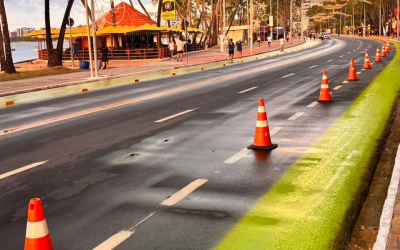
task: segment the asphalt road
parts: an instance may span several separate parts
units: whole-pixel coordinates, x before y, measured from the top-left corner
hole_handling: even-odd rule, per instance
[[[31,198],[40,197],[44,201],[47,220],[54,248],[59,249],[112,249],[113,243],[110,237],[121,242],[115,249],[170,250],[212,249],[255,203],[349,106],[368,84],[387,64],[393,56],[394,50],[379,64],[374,62],[372,70],[361,71],[367,49],[373,62],[378,42],[334,38],[314,48],[276,57],[260,59],[241,64],[235,63],[223,67],[80,94],[37,101],[0,109],[0,175],[36,162],[49,161],[44,164],[8,177],[0,178],[0,241],[1,249],[23,249],[25,233],[27,204]],[[278,144],[279,148],[269,153],[251,152],[235,155],[252,143],[257,113],[258,98],[264,98],[273,142]],[[318,99],[323,69],[327,70],[334,103],[312,103]],[[359,81],[342,84],[347,78],[350,57],[355,58]],[[185,191],[194,191],[180,201],[175,194],[188,185]],[[163,119],[186,111],[187,113],[165,120]],[[197,183],[201,184],[190,190]]]

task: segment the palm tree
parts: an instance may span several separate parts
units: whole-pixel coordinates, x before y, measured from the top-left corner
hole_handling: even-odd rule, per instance
[[[3,31],[4,45],[6,54],[4,69],[5,73],[11,74],[16,73],[12,57],[11,45],[10,41],[8,25],[6,13],[4,4],[4,0],[0,0],[0,12],[2,27]]]
[[[111,0],[110,2],[111,6],[112,18],[113,25],[115,28],[116,24],[116,20],[115,9],[114,0]]]
[[[49,1],[51,0],[45,0],[45,19],[46,39],[46,43],[48,59],[48,63],[47,65],[48,67],[52,67],[57,66],[57,62],[55,53],[54,52],[51,34],[50,15],[50,5]]]
[[[1,71],[4,71],[5,60],[4,53],[4,47],[2,46],[0,46],[0,57]],[[1,26],[0,27],[0,45],[3,45],[3,38]]]
[[[46,36],[46,41],[48,53],[48,67],[62,66],[62,62],[63,46],[65,34],[66,26],[74,1],[75,0],[68,0],[67,6],[64,15],[58,39],[56,51],[54,53],[51,36],[50,13],[50,9],[49,0],[45,0],[45,14]]]

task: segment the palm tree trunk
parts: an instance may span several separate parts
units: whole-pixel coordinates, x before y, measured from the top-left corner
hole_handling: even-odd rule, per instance
[[[110,1],[111,5],[112,19],[113,24],[114,28],[116,25],[116,20],[115,9],[114,0],[112,0]]]
[[[61,67],[62,66],[62,62],[63,46],[66,28],[66,25],[68,21],[68,18],[74,2],[74,0],[68,0],[68,2],[61,26],[60,32],[57,45],[56,55],[58,60],[58,63]],[[94,50],[95,52],[97,48],[93,48]]]
[[[4,47],[2,46],[3,44],[3,38],[1,26],[0,27],[0,46],[1,44],[0,49],[0,59],[1,67],[1,71],[4,71],[5,60],[4,53]]]
[[[150,16],[142,3],[141,0],[138,0],[138,2],[147,16],[150,17]],[[133,5],[132,6],[133,8]]]
[[[160,27],[161,26],[161,22],[162,14],[161,16],[162,6],[162,0],[158,0],[158,10],[157,15],[158,13],[157,18],[157,27]],[[157,37],[157,47],[160,48],[161,48],[161,36],[160,32],[158,32]]]
[[[49,67],[53,67],[57,66],[57,60],[56,56],[54,52],[51,35],[50,13],[50,0],[45,0],[45,21],[46,39],[46,43],[48,59],[48,63],[47,66]]]
[[[12,57],[11,45],[10,41],[8,25],[6,13],[4,4],[4,0],[0,0],[0,13],[2,26],[3,32],[4,43],[6,55],[4,69],[5,73],[11,74],[16,73]]]

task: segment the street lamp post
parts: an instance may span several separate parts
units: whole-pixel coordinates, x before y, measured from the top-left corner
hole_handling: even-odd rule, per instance
[[[254,19],[253,14],[253,0],[250,0],[250,54],[253,55],[253,17]]]
[[[223,51],[225,55],[226,53],[226,45],[225,47],[226,41],[226,0],[223,0],[223,37],[222,35],[223,39],[223,44],[224,42]]]
[[[273,26],[270,22],[270,31],[271,35],[270,33],[271,39],[272,42],[273,34]],[[270,16],[272,16],[272,20],[273,20],[272,9],[272,0],[270,0]]]
[[[292,29],[293,31],[292,26],[292,10],[293,12],[292,7],[292,0],[290,0],[290,15],[289,19],[290,17],[289,24],[289,33],[290,45],[292,45]]]
[[[91,39],[90,33],[89,16],[87,5],[87,1],[89,0],[85,0],[85,4],[86,18],[87,31],[88,39],[88,48],[89,52],[90,68],[91,75],[92,79],[94,75],[93,72],[93,67],[92,56],[91,51],[92,51],[91,47],[91,43],[90,39]]]
[[[381,14],[381,3],[382,5],[381,1],[383,0],[380,0],[379,5],[379,36],[381,36],[382,32],[381,33],[382,26],[382,22],[381,24],[382,19]]]
[[[366,35],[366,15],[365,2],[364,4],[364,19],[363,32],[363,36],[365,39]]]
[[[70,39],[69,37],[70,45],[71,60],[72,64],[72,69],[75,69],[74,64],[73,46],[72,41],[72,33],[71,28],[72,30],[71,24],[71,20],[70,15],[68,19],[69,25],[69,29]]]
[[[99,73],[98,68],[99,70],[98,63],[98,56],[97,43],[96,30],[95,9],[94,0],[91,0],[92,21],[93,37],[93,51],[94,55],[95,73],[95,77],[99,77]]]

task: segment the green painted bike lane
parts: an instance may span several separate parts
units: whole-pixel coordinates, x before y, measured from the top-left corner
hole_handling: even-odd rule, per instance
[[[352,224],[352,217],[360,202],[362,191],[366,186],[373,171],[373,165],[377,156],[377,150],[391,117],[392,111],[400,89],[400,53],[396,53],[395,57],[389,64],[371,83],[360,95],[350,107],[324,134],[285,174],[254,206],[213,250],[259,250],[263,249],[308,250],[342,249]],[[400,51],[400,45],[395,43],[396,51]]]

